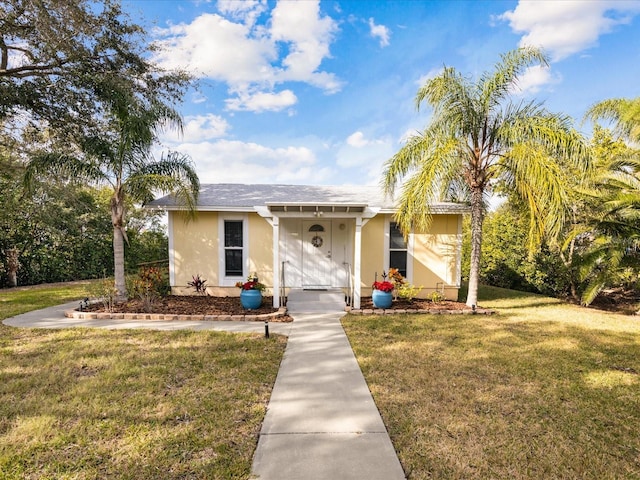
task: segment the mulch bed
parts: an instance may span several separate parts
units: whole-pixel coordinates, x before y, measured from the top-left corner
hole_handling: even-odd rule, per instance
[[[607,289],[603,291],[598,295],[590,306],[591,308],[629,315],[636,315],[640,314],[640,292],[634,290],[619,288]]]
[[[146,308],[141,300],[136,299],[116,305],[112,313],[143,313],[167,315],[257,315],[275,313],[279,310],[272,307],[273,298],[269,296],[264,297],[260,308],[253,310],[244,309],[241,305],[239,297],[191,296],[170,296],[159,299],[151,305],[150,310]],[[464,303],[446,300],[436,303],[426,299],[418,299],[410,300],[398,299],[393,301],[392,306],[384,311],[402,310],[409,312],[413,311],[446,312],[469,310]],[[368,310],[375,310],[371,297],[362,297],[361,302],[361,311]],[[102,303],[94,303],[85,308],[86,311],[101,313],[106,311]],[[270,321],[285,322],[293,321],[289,315],[274,318]]]
[[[392,306],[388,310],[396,310],[419,311],[423,310],[440,311],[465,310],[469,308],[466,304],[449,300],[445,300],[438,302],[433,302],[428,299],[416,299],[412,300],[398,299],[393,301]],[[371,297],[363,297],[361,300],[361,309],[375,309]]]
[[[189,315],[256,315],[276,313],[278,309],[273,308],[273,297],[264,296],[261,308],[250,310],[245,309],[241,306],[239,297],[190,296],[179,296],[169,295],[158,300],[151,305],[150,311],[146,310],[142,300],[134,299],[116,305],[112,313],[139,313]],[[102,303],[95,303],[86,308],[85,311],[100,312],[106,312]],[[269,321],[278,322],[289,322],[293,319],[288,316],[280,316]]]

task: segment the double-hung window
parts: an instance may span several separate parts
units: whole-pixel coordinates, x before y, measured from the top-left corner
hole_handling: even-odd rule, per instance
[[[243,220],[224,220],[224,273],[225,277],[243,277],[244,255],[244,243]]]
[[[403,234],[396,222],[389,222],[389,268],[394,268],[398,269],[399,273],[405,277],[407,277],[407,262],[408,252],[407,243],[404,238]]]

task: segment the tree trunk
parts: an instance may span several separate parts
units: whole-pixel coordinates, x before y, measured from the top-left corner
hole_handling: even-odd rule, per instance
[[[114,276],[116,295],[116,302],[123,302],[127,300],[127,293],[125,279],[124,256],[124,236],[121,228],[114,226],[113,237],[114,261]]]
[[[8,286],[12,288],[17,286],[17,272],[19,268],[19,253],[17,248],[11,248],[6,251],[6,261],[8,280]]]
[[[116,294],[115,302],[123,302],[128,299],[125,280],[124,253],[125,236],[124,229],[124,201],[118,201],[116,194],[111,200],[111,209],[113,229],[114,271],[114,279]]]
[[[483,206],[483,192],[482,188],[473,188],[471,195],[471,242],[470,267],[468,293],[466,304],[470,307],[477,306],[478,302],[478,289],[481,253],[483,219],[484,215]]]

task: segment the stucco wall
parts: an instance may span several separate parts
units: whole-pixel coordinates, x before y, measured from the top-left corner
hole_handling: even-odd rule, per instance
[[[378,273],[378,280],[381,280],[381,273],[387,269],[384,263],[385,253],[385,217],[382,215],[378,215],[365,224],[362,229],[362,251],[361,274],[361,280],[362,290],[365,295],[370,295],[371,291],[370,287],[375,280],[375,274]]]
[[[273,258],[272,254],[273,246],[273,227],[263,218],[256,214],[250,214],[248,219],[249,247],[249,273],[254,272],[258,274],[260,281],[270,288],[273,286]]]
[[[169,212],[172,238],[170,255],[174,268],[172,291],[177,294],[194,294],[193,289],[186,286],[192,275],[199,274],[207,281],[211,295],[239,295],[239,290],[231,285],[221,287],[220,271],[221,246],[218,240],[222,214],[214,212],[200,212],[195,218],[185,222],[186,216],[179,212]],[[456,256],[459,242],[459,215],[435,215],[429,232],[413,235],[413,256],[409,257],[412,273],[411,283],[423,287],[419,297],[427,297],[435,290],[444,288],[446,296],[453,299],[457,298],[458,270],[458,260]],[[274,280],[272,252],[273,242],[273,230],[268,221],[254,213],[245,215],[247,232],[247,255],[245,278],[251,272],[257,272],[261,282],[271,288]],[[361,279],[362,295],[371,295],[371,286],[377,273],[380,281],[382,272],[389,269],[385,261],[388,257],[388,244],[385,240],[385,232],[390,216],[378,215],[367,222],[362,229],[362,246]],[[347,233],[353,226],[349,226],[342,233],[337,226],[335,230],[353,242],[353,232]],[[273,293],[268,289],[267,294]],[[283,240],[281,232],[281,245]]]
[[[457,299],[457,289],[453,287],[459,283],[457,253],[459,241],[458,230],[459,215],[435,215],[428,233],[414,235],[413,283],[417,286],[423,286],[421,297],[427,297],[435,291],[444,289],[446,298]]]
[[[193,293],[193,290],[187,287],[187,283],[192,280],[192,275],[200,274],[202,278],[206,279],[208,285],[217,285],[219,268],[218,231],[218,214],[214,212],[199,212],[194,219],[187,219],[186,215],[180,212],[169,212],[169,224],[173,238],[170,247],[170,261],[173,260],[174,272],[172,286],[174,293]]]
[[[186,216],[179,212],[169,212],[171,229],[173,234],[172,249],[169,256],[173,258],[174,272],[172,286],[172,292],[176,294],[193,294],[194,290],[186,285],[196,273],[207,280],[207,292],[212,295],[233,296],[239,295],[239,290],[232,285],[221,286],[221,239],[219,234],[220,216],[217,212],[199,212],[196,217],[185,222]],[[245,261],[245,274],[237,280],[245,280],[248,273],[257,272],[261,282],[269,287],[273,287],[273,265],[271,251],[273,243],[273,235],[272,228],[268,222],[257,214],[248,214],[246,224],[248,241],[247,250],[248,257]],[[265,294],[272,294],[269,289]]]
[[[408,269],[412,271],[410,280],[414,285],[423,287],[419,295],[422,298],[428,298],[435,290],[444,291],[446,298],[457,300],[458,287],[458,260],[456,255],[459,241],[459,215],[434,215],[430,229],[427,233],[417,233],[413,235],[413,249],[409,248]],[[388,256],[386,250],[388,243],[385,239],[386,222],[392,220],[391,216],[378,215],[372,219],[362,228],[362,293],[365,297],[371,294],[371,287],[377,271],[379,281],[383,271],[388,271],[389,265],[384,262]]]

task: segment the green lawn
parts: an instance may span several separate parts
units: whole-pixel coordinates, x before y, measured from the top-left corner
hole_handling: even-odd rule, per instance
[[[481,290],[481,305],[498,310],[494,316],[347,316],[343,322],[409,479],[573,478],[578,479],[640,478],[640,319],[584,309],[539,296],[492,288]],[[285,345],[285,338],[203,332],[166,332],[75,329],[61,331],[18,329],[0,326],[0,479],[197,478],[217,479],[248,478],[257,436]],[[86,285],[75,285],[0,291],[0,318],[84,297]]]
[[[116,331],[92,329],[47,330],[21,329],[0,326],[0,479],[160,479],[248,479],[259,430],[286,343],[282,336],[237,335],[215,332],[188,332]],[[75,286],[0,291],[0,317],[5,318],[21,312],[82,298],[87,286]]]
[[[11,289],[0,289],[0,321],[13,316],[30,311],[66,303],[75,300],[79,300],[88,296],[88,290],[92,281],[81,281],[68,283],[27,287],[22,287]]]
[[[564,304],[551,298],[485,287],[481,292],[480,305],[498,310],[494,316],[433,316],[421,315],[345,317],[343,323],[407,475],[409,479],[530,479],[553,478],[578,479],[640,478],[640,322],[638,318],[595,311]]]

